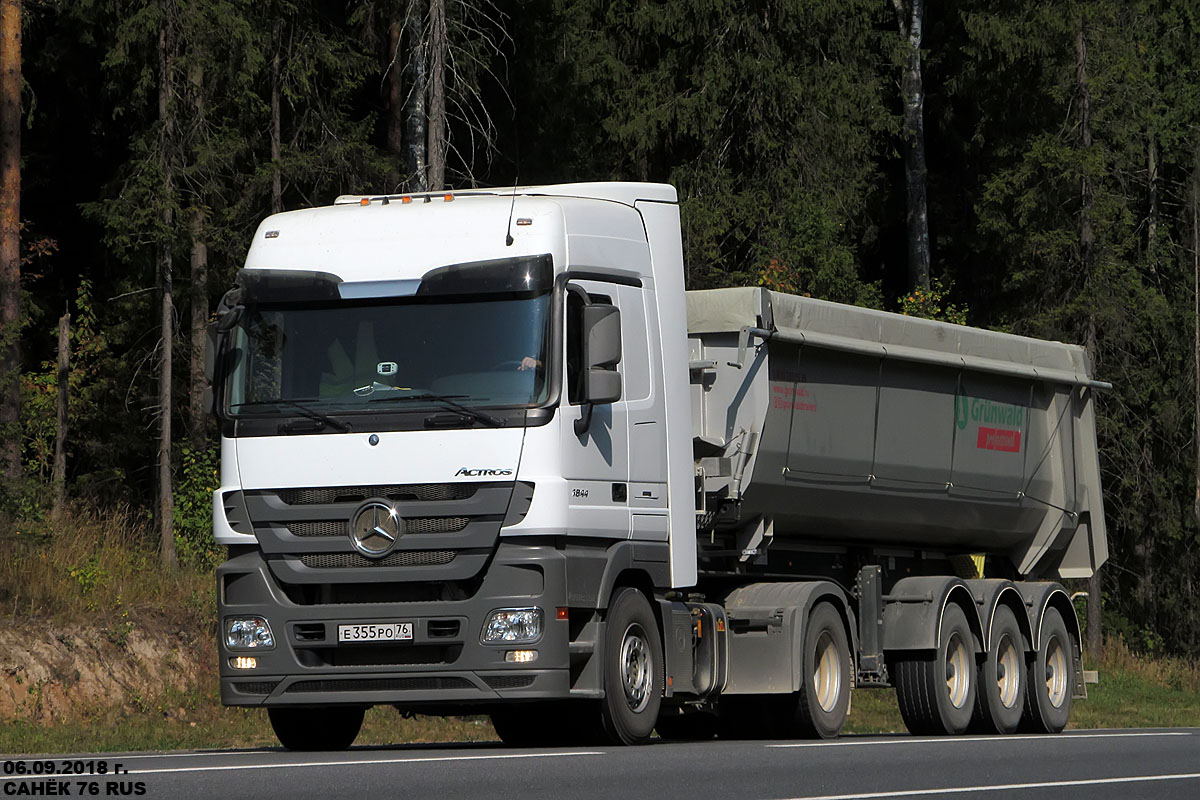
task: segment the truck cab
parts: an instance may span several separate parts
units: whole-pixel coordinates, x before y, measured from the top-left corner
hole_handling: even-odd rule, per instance
[[[214,330],[214,398],[221,429],[221,485],[214,495],[214,532],[231,556],[218,570],[223,703],[270,708],[280,738],[297,746],[329,744],[330,731],[355,729],[363,707],[384,703],[410,708],[484,710],[501,701],[599,699],[605,695],[600,616],[617,590],[635,592],[625,603],[645,618],[658,590],[695,582],[695,525],[678,212],[672,187],[646,184],[583,185],[385,197],[340,197],[333,206],[276,214],[262,223]],[[630,678],[642,694],[661,694],[661,675]],[[638,646],[662,648],[656,620]],[[624,738],[649,736],[652,718]]]

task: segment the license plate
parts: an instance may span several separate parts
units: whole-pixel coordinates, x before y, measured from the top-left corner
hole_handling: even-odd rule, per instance
[[[338,626],[338,642],[400,641],[413,639],[413,622],[396,622],[384,624],[351,624]]]

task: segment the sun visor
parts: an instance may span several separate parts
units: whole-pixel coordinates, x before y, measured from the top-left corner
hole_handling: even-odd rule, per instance
[[[237,284],[242,290],[242,302],[258,304],[319,302],[340,299],[339,287],[343,282],[341,278],[331,273],[303,270],[255,269],[241,269],[237,275]]]

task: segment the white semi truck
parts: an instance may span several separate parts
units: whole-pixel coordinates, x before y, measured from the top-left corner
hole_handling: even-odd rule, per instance
[[[1080,625],[1061,579],[1088,577],[1107,557],[1094,418],[1095,380],[1081,348],[754,289],[685,292],[677,192],[665,184],[595,183],[437,194],[340,197],[333,205],[266,218],[210,332],[213,399],[221,430],[221,485],[214,497],[214,533],[230,557],[218,570],[221,696],[227,705],[265,706],[281,743],[292,749],[346,748],[373,704],[426,713],[488,713],[506,743],[645,742],[656,728],[663,738],[838,736],[855,688],[895,687],[906,725],[916,733],[1060,731],[1082,686]]]

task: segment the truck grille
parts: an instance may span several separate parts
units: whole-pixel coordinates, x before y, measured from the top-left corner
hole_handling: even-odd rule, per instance
[[[404,534],[423,534],[457,532],[463,530],[470,521],[470,517],[434,517],[430,518],[410,518],[404,520]],[[347,536],[349,523],[336,520],[316,522],[299,522],[288,524],[288,529],[295,537],[322,537]]]
[[[246,490],[224,496],[225,512],[256,536],[266,561],[279,582],[285,586],[358,584],[468,581],[480,574],[495,548],[502,525],[518,523],[531,505],[534,486],[512,480],[445,484],[388,484]],[[373,559],[361,555],[349,537],[351,521],[367,499],[385,499],[403,521],[403,532],[386,558]]]
[[[424,484],[305,488],[278,490],[278,497],[287,505],[324,505],[336,503],[359,503],[371,498],[383,498],[399,501],[441,501],[466,499],[473,496],[479,484],[466,483]]]
[[[368,558],[358,553],[330,553],[303,555],[299,559],[304,566],[315,569],[428,566],[448,564],[454,560],[456,555],[454,551],[397,551],[379,559]]]
[[[427,677],[360,679],[337,679],[300,681],[287,688],[286,693],[380,691],[404,691],[474,689],[474,685],[467,679],[455,676],[431,676]]]

